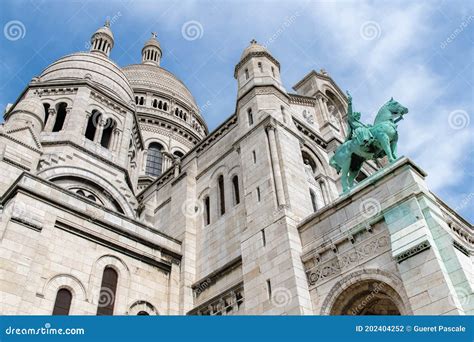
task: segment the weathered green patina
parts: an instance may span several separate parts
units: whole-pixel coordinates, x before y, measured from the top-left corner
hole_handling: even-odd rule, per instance
[[[347,135],[344,143],[337,148],[334,155],[330,158],[330,165],[336,169],[338,173],[341,173],[341,181],[344,194],[353,187],[355,179],[359,173],[364,161],[369,160],[375,160],[386,156],[391,164],[397,159],[397,143],[398,139],[397,122],[403,119],[403,115],[408,114],[408,109],[400,104],[392,98],[381,107],[377,114],[373,125],[364,124],[360,120],[361,113],[352,111],[352,98],[348,92],[348,111],[347,116],[348,126]]]

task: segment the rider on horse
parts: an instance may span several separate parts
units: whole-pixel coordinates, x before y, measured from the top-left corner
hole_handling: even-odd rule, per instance
[[[372,134],[368,128],[368,125],[363,124],[360,120],[361,116],[361,112],[353,112],[352,105],[352,98],[348,91],[347,93],[348,97],[348,109],[347,116],[348,124],[347,135],[345,141],[346,142],[351,139],[354,139],[358,142],[360,146],[366,146],[373,138]]]

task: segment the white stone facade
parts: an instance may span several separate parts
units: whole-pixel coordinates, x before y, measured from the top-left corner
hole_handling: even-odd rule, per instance
[[[91,51],[71,54],[51,64],[27,86],[16,102],[7,109],[0,131],[0,206],[0,314],[56,314],[66,307],[69,314],[229,315],[234,314],[310,315],[346,314],[474,314],[472,259],[474,254],[472,226],[428,190],[424,172],[406,158],[380,169],[373,163],[367,163],[355,189],[341,197],[339,177],[329,165],[329,158],[345,136],[346,96],[324,70],[311,72],[294,87],[296,94],[287,92],[280,79],[280,63],[262,46],[252,41],[236,66],[234,75],[238,83],[237,111],[210,134],[193,97],[182,82],[160,66],[162,51],[155,35],[143,46],[141,63],[120,68],[108,57],[115,41],[107,24],[92,35]],[[71,298],[59,300],[61,290],[66,290]],[[115,281],[106,277],[109,268]]]

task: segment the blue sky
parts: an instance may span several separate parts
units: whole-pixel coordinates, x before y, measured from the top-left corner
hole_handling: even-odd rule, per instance
[[[139,62],[141,48],[152,32],[156,31],[163,50],[162,66],[174,73],[187,85],[195,97],[211,130],[234,112],[236,97],[236,83],[233,77],[233,70],[243,50],[252,38],[264,43],[281,64],[283,82],[287,90],[311,70],[325,68],[341,88],[349,90],[353,96],[355,109],[362,112],[362,119],[370,123],[376,110],[392,96],[411,110],[400,126],[399,153],[411,158],[427,172],[429,187],[445,201],[472,222],[474,218],[474,146],[473,142],[474,70],[474,3],[467,1],[254,1],[59,1],[23,1],[3,0],[0,5],[0,18],[4,31],[1,37],[0,91],[0,107],[13,102],[30,80],[49,64],[65,54],[86,50],[91,34],[110,17],[116,43],[110,57],[121,66]],[[19,20],[20,34],[7,30]]]

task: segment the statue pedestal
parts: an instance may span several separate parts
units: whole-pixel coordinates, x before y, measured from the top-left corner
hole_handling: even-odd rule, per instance
[[[351,314],[346,312],[352,291],[354,297],[358,289],[372,289],[383,283],[383,288],[378,294],[392,303],[393,312],[404,314],[460,314],[472,312],[474,301],[465,300],[466,293],[472,294],[468,266],[470,257],[460,252],[453,240],[467,248],[469,244],[460,240],[460,236],[449,224],[454,221],[459,223],[458,229],[467,233],[470,228],[466,222],[429,191],[424,179],[427,174],[407,158],[402,158],[382,169],[353,188],[330,205],[321,209],[301,223],[298,228],[303,247],[302,259],[307,276],[315,314]],[[361,313],[358,308],[353,314]]]

